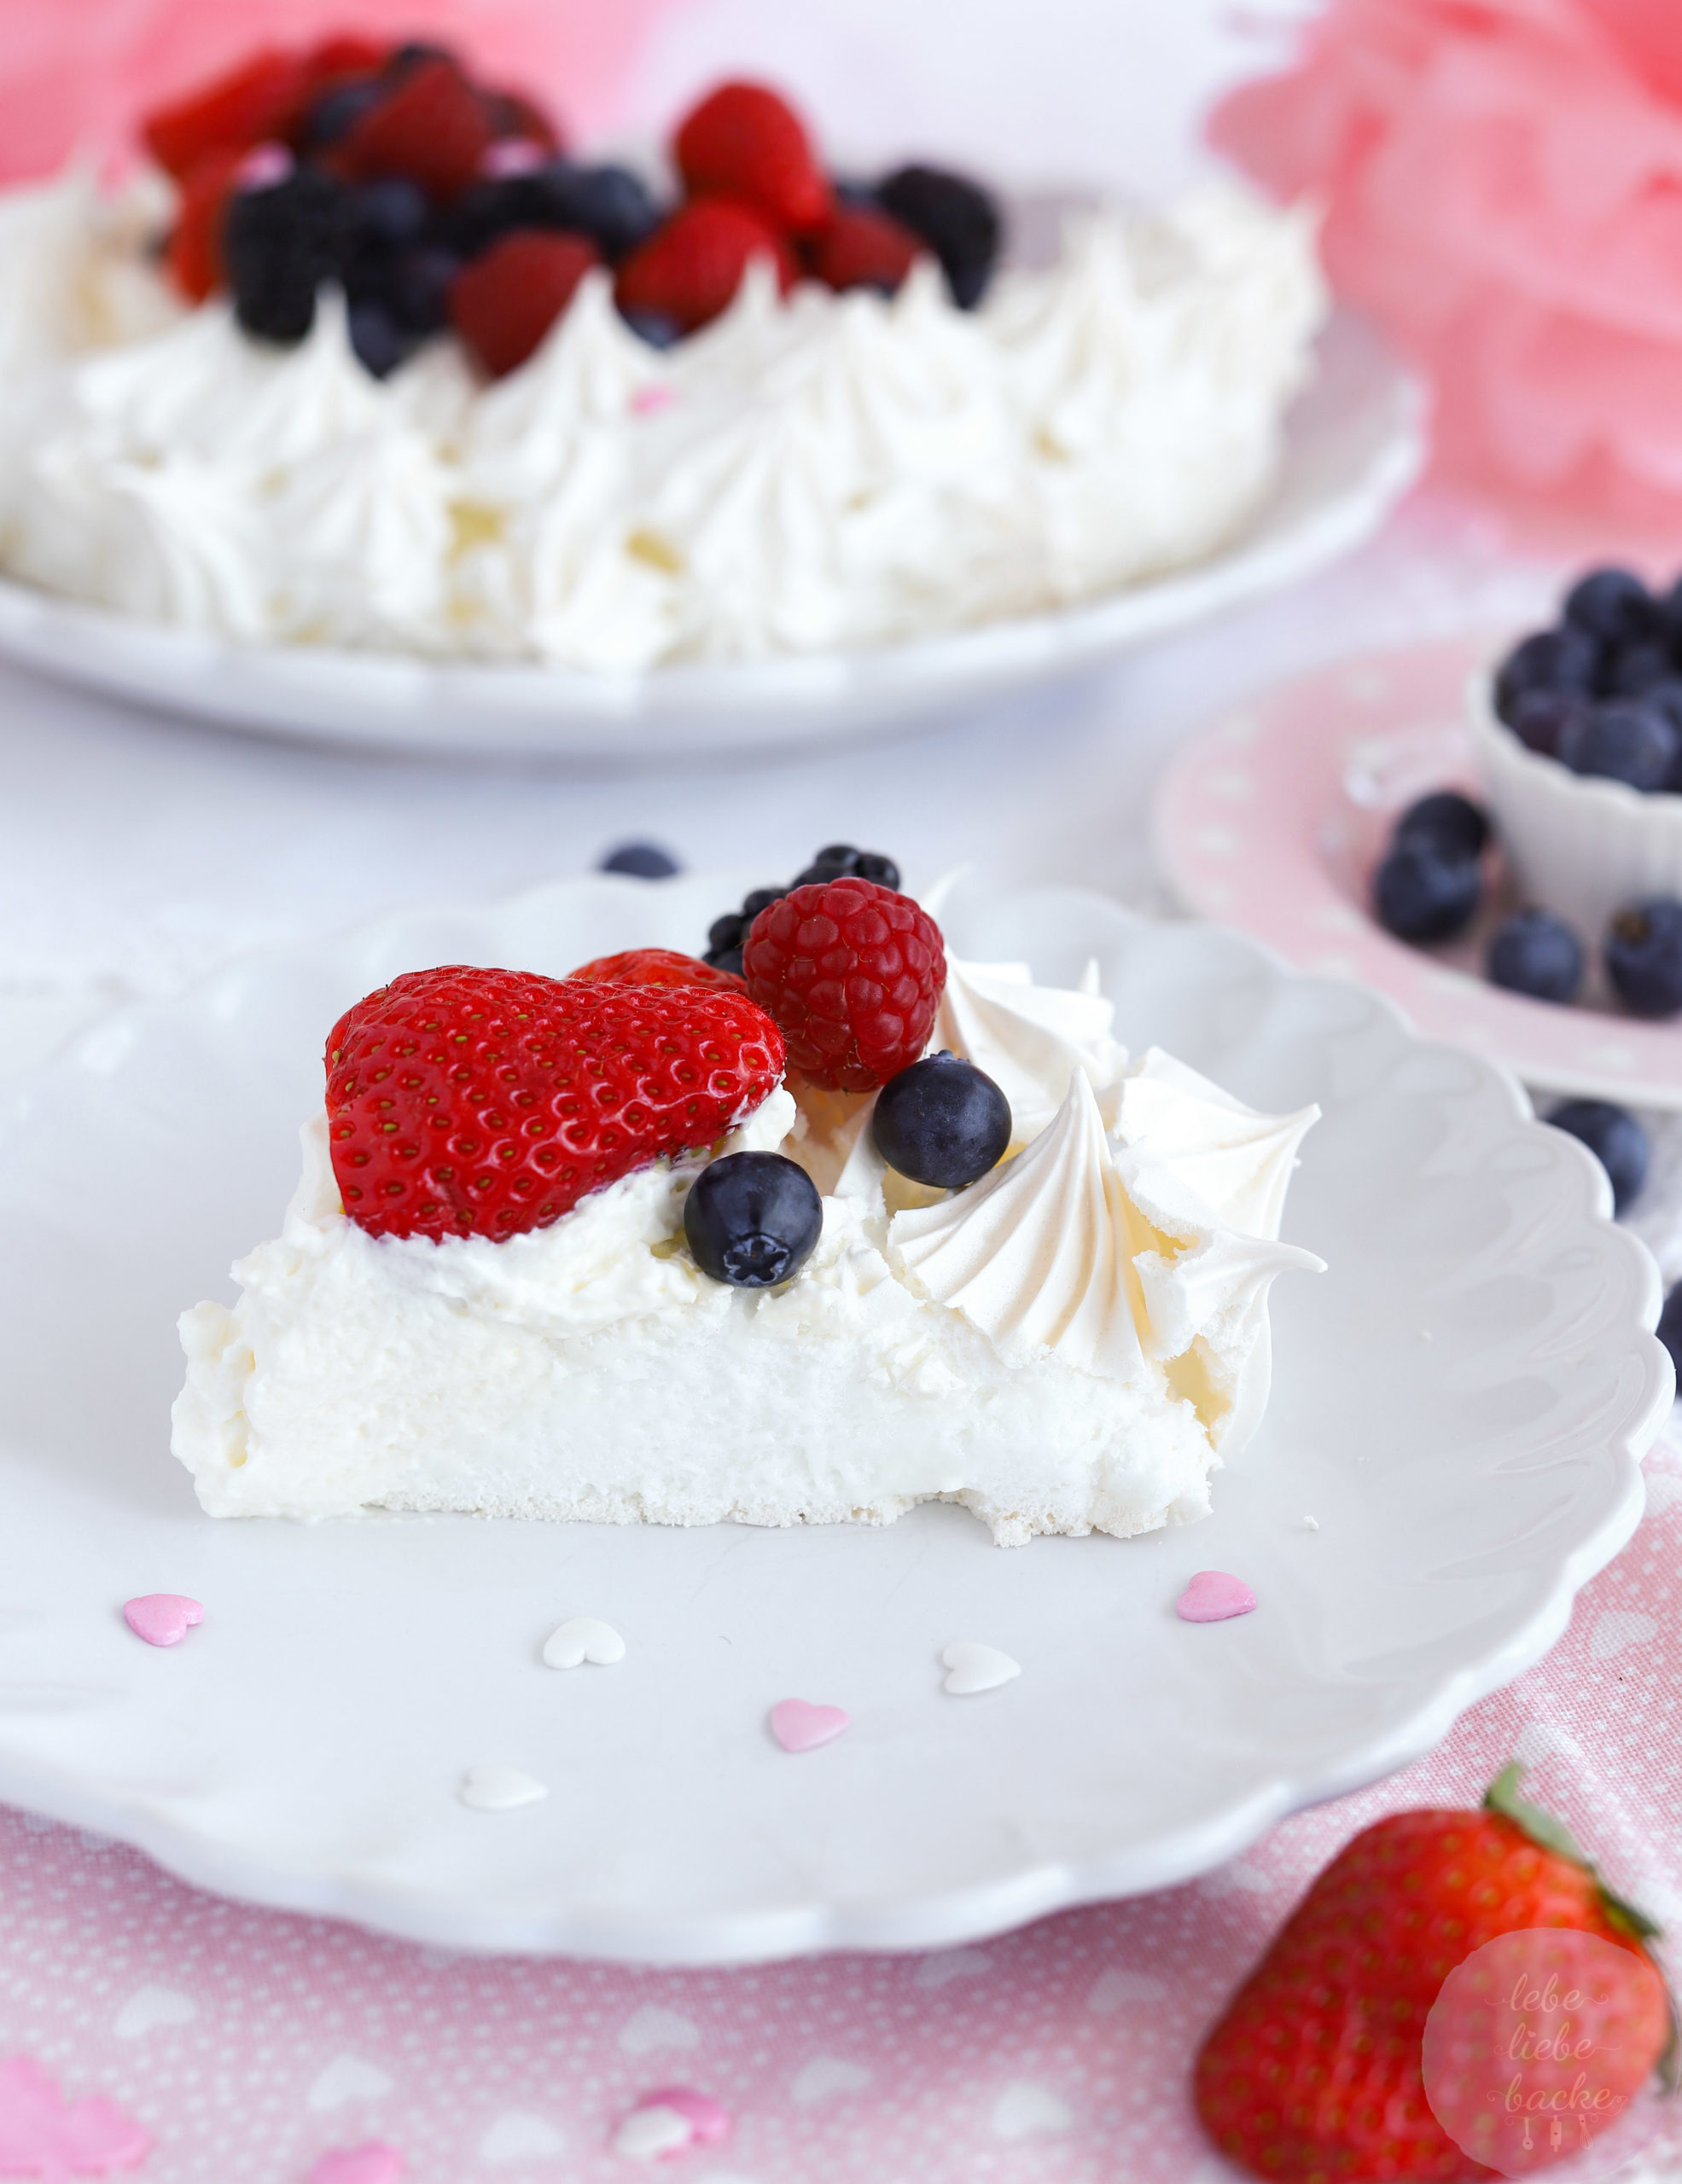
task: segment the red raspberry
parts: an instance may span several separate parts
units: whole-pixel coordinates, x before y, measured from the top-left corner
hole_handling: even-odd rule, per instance
[[[645,948],[624,951],[591,961],[567,974],[571,979],[592,983],[619,983],[658,987],[696,986],[746,993],[745,981],[740,976],[678,951],[660,948]]]
[[[247,154],[240,149],[212,153],[193,169],[183,184],[175,224],[166,250],[166,267],[179,292],[194,305],[202,302],[224,283],[225,274],[222,250],[222,234],[228,200]]]
[[[829,212],[832,198],[799,115],[778,94],[758,84],[730,81],[718,87],[694,107],[678,128],[672,145],[675,161],[691,196],[725,197],[743,200],[777,228],[800,235],[820,227]]]
[[[153,111],[142,123],[142,138],[156,163],[179,180],[184,179],[212,154],[247,150],[262,142],[287,137],[296,123],[311,88],[306,65],[295,55],[265,49],[235,70],[178,101]]]
[[[769,256],[776,264],[780,288],[785,293],[798,276],[798,266],[783,238],[749,207],[722,200],[703,200],[683,206],[623,262],[619,271],[616,293],[622,311],[654,312],[670,317],[684,333],[691,332],[720,315],[733,300],[749,261],[757,255]]]
[[[908,274],[922,246],[916,235],[888,215],[866,208],[840,205],[809,245],[809,261],[817,277],[835,291],[867,287],[896,292]]]
[[[853,1091],[871,1090],[920,1058],[928,1043],[946,979],[945,945],[937,925],[910,898],[871,881],[848,877],[798,887],[759,913],[742,951],[748,995],[775,1019],[785,1037],[789,1061],[819,1086]]]
[[[474,179],[494,131],[483,99],[451,62],[440,56],[423,60],[398,78],[389,93],[357,120],[334,152],[334,166],[352,179],[364,180],[388,175],[400,175],[420,184],[436,198],[448,200]]]
[[[562,136],[550,116],[523,94],[510,92],[488,92],[485,95],[488,118],[497,139],[518,138],[533,143],[555,156],[564,149]]]
[[[583,276],[602,261],[593,244],[579,235],[518,229],[505,235],[463,269],[449,288],[448,308],[452,326],[486,373],[496,378],[511,372],[530,357],[569,304]]]
[[[664,1156],[710,1143],[771,1095],[783,1072],[783,1043],[774,1025],[744,996],[721,991],[581,984],[526,973],[454,965],[403,975],[354,1005],[332,1030],[326,1051],[331,1159],[347,1213],[370,1234],[433,1238],[473,1234],[499,1239],[549,1225],[591,1193]]]

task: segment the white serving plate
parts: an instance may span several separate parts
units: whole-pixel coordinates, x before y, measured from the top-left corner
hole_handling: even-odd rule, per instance
[[[1305,578],[1371,535],[1417,474],[1424,447],[1422,392],[1375,335],[1356,320],[1339,316],[1322,339],[1318,379],[1290,414],[1283,473],[1266,503],[1224,550],[1196,566],[1086,606],[878,650],[607,675],[535,665],[433,663],[418,657],[302,648],[251,647],[123,618],[0,579],[0,656],[137,703],[242,731],[394,751],[634,761],[773,748],[871,734],[1074,671]]]
[[[1095,955],[1129,1042],[1158,1041],[1266,1108],[1320,1101],[1286,1227],[1331,1265],[1278,1287],[1272,1409],[1200,1526],[1136,1542],[1051,1540],[1007,1553],[959,1508],[927,1506],[888,1529],[614,1528],[384,1516],[313,1526],[207,1519],[166,1448],[181,1306],[230,1290],[229,1260],[275,1228],[297,1169],[296,1124],[320,1099],[322,1039],[342,1005],[399,969],[463,958],[561,972],[613,946],[690,942],[736,883],[715,875],[662,884],[575,880],[494,909],[401,916],[339,942],[248,961],[178,1000],[115,1013],[9,1097],[0,1171],[0,1798],[127,1838],[200,1885],[450,1945],[689,1962],[754,1960],[819,1949],[952,1944],[1080,1902],[1165,1886],[1230,1858],[1294,1808],[1357,1787],[1423,1752],[1466,1706],[1534,1661],[1564,1628],[1574,1594],[1628,1538],[1643,1506],[1639,1461],[1672,1401],[1653,1260],[1609,1219],[1604,1177],[1576,1141],[1533,1124],[1515,1083],[1476,1057],[1421,1043],[1378,996],[1300,974],[1230,932],[1148,924],[1094,896],[957,897],[947,916],[956,949],[1070,982]],[[538,1663],[549,1630],[579,1612],[608,1618],[628,1641],[622,1665],[558,1674]],[[847,1706],[852,1730],[820,1752],[790,1757],[767,1736],[766,1710],[787,1695]],[[206,1619],[175,1651],[142,1647],[119,1620],[125,1598],[156,1590],[196,1595]],[[1254,1585],[1259,1612],[1218,1626],[1180,1623],[1172,1602],[1197,1569],[1230,1569]],[[982,1698],[945,1696],[938,1654],[955,1637],[1004,1647],[1023,1674]],[[464,1769],[495,1762],[548,1783],[547,1801],[504,1815],[466,1810],[455,1794]]]

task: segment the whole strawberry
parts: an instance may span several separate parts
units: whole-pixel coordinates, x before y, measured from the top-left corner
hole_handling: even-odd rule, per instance
[[[798,886],[757,914],[743,948],[742,967],[750,996],[775,1019],[786,1041],[789,1062],[815,1083],[833,1089],[870,1091],[920,1058],[928,1041],[946,979],[945,947],[938,927],[911,898],[867,880],[850,876]]]
[[[821,226],[830,208],[831,195],[799,115],[777,92],[754,82],[735,81],[719,85],[692,109],[678,130],[673,144],[674,160],[691,196],[728,197],[744,201],[779,229],[800,235]]]
[[[742,994],[747,990],[742,977],[679,951],[661,948],[643,948],[626,950],[589,961],[568,973],[569,979],[593,983],[618,983],[663,987],[693,985]]]
[[[354,1005],[334,1028],[327,1045],[327,1104],[332,1162],[347,1214],[375,1235],[506,1237],[547,1226],[589,1194],[664,1156],[707,1145],[763,1102],[781,1079],[784,1048],[774,1024],[745,996],[731,991],[556,980],[530,973],[456,965],[403,975]]]
[[[1494,1782],[1481,1810],[1418,1810],[1393,1815],[1356,1836],[1320,1874],[1207,2039],[1196,2068],[1196,2101],[1202,2123],[1225,2156],[1275,2184],[1343,2184],[1343,2180],[1464,2179],[1490,2175],[1442,2129],[1428,2100],[1421,2059],[1427,2019],[1446,1978],[1475,1951],[1499,1937],[1543,1927],[1593,1936],[1628,1955],[1627,1992],[1606,1998],[1625,2023],[1625,2060],[1638,2084],[1660,2060],[1670,2030],[1662,1984],[1644,1946],[1652,1925],[1609,1893],[1561,1826],[1518,1798],[1516,1764]]]

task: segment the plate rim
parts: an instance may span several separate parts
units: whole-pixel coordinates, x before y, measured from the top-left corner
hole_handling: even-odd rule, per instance
[[[50,678],[161,713],[266,740],[364,755],[631,763],[653,756],[742,756],[883,734],[939,708],[1000,694],[1045,677],[1071,673],[1304,578],[1370,537],[1421,473],[1428,450],[1429,397],[1424,383],[1362,317],[1339,305],[1318,336],[1317,348],[1332,363],[1287,415],[1285,457],[1271,492],[1233,538],[1191,566],[1068,607],[875,648],[740,662],[687,664],[613,673],[382,651],[251,643],[121,614],[0,573],[0,657]],[[1368,375],[1367,404],[1387,413],[1387,428],[1360,468],[1273,537],[1249,536],[1289,484],[1292,418],[1333,374],[1338,361]],[[300,719],[294,708],[327,701],[360,715],[349,729]],[[496,719],[490,728],[451,728],[456,711],[491,701]]]
[[[1547,1594],[1481,1658],[1440,1673],[1406,1717],[1318,1770],[1280,1770],[1208,1815],[1138,1846],[1073,1859],[1040,1861],[1012,1875],[938,1893],[858,1902],[812,1900],[770,1910],[702,1914],[663,1927],[582,1909],[498,1909],[423,1894],[364,1873],[292,1862],[227,1843],[178,1813],[157,1810],[142,1795],[92,1789],[65,1770],[0,1751],[0,1800],[125,1841],[188,1885],[272,1909],[340,1918],[375,1931],[469,1953],[558,1955],[634,1964],[705,1966],[756,1963],[839,1950],[917,1951],[978,1941],[1066,1908],[1179,1885],[1235,1857],[1292,1812],[1352,1792],[1408,1765],[1435,1746],[1466,1709],[1534,1665],[1563,1633],[1577,1593],[1627,1543],[1645,1507],[1642,1461],[1668,1414],[1676,1386],[1670,1357],[1653,1333],[1663,1292],[1656,1261],[1638,1238],[1611,1220],[1609,1188],[1598,1165],[1576,1140],[1549,1130],[1551,1153],[1578,1172],[1584,1189],[1571,1223],[1609,1232],[1644,1303],[1637,1356],[1647,1369],[1596,1419],[1597,1444],[1615,1476],[1618,1490],[1593,1529],[1559,1557]],[[628,900],[649,883],[615,875],[590,874],[543,885],[497,902],[404,909],[312,942],[278,944],[238,957],[172,996],[145,997],[111,1010],[8,1089],[5,1112],[21,1114],[62,1070],[108,1072],[126,1025],[213,1002],[216,990],[276,967],[389,946],[407,928],[434,920],[511,915],[608,889]],[[1028,888],[1007,891],[1014,901],[1055,898],[1101,911],[1137,938],[1156,929],[1207,935],[1289,985],[1332,989],[1347,1002],[1348,983],[1299,968],[1264,940],[1210,920],[1165,925],[1092,890]],[[1499,1091],[1509,1126],[1540,1125],[1522,1083],[1500,1063],[1421,1034],[1388,996],[1357,987],[1365,1004],[1425,1054],[1446,1054]]]

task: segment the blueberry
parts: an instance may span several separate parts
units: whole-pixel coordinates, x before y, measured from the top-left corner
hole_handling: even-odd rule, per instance
[[[1658,1339],[1668,1352],[1679,1374],[1682,1374],[1682,1284],[1678,1284],[1667,1296],[1656,1330]]]
[[[1520,693],[1509,706],[1508,723],[1518,740],[1528,748],[1543,756],[1557,757],[1559,742],[1569,723],[1588,712],[1592,701],[1583,694],[1551,689],[1535,689]]]
[[[386,86],[378,78],[365,78],[337,84],[317,97],[309,108],[303,127],[301,144],[306,150],[321,150],[340,141],[363,116],[385,96]]]
[[[588,166],[559,161],[538,172],[553,224],[576,229],[590,236],[610,262],[625,256],[647,239],[662,222],[662,209],[644,180],[631,170],[618,165]]]
[[[419,185],[402,176],[387,176],[369,183],[353,193],[350,211],[360,241],[381,248],[395,248],[419,241],[429,218],[429,201]]]
[[[1554,1108],[1545,1119],[1577,1138],[1599,1159],[1611,1183],[1615,1212],[1621,1213],[1638,1196],[1647,1176],[1650,1148],[1645,1130],[1628,1111],[1612,1103],[1596,1100],[1571,1100]]]
[[[1682,578],[1658,601],[1658,611],[1661,633],[1679,664],[1682,664]]]
[[[364,299],[351,302],[347,314],[349,339],[353,351],[370,375],[384,380],[405,360],[414,347],[412,338],[400,328],[388,308],[376,299]]]
[[[1528,909],[1505,918],[1490,938],[1486,957],[1487,975],[1494,985],[1552,1002],[1569,1002],[1580,989],[1585,969],[1585,954],[1580,941],[1569,926],[1545,910]]]
[[[917,1183],[961,1190],[994,1168],[1008,1147],[1013,1124],[1010,1106],[999,1085],[971,1063],[945,1050],[914,1063],[890,1079],[877,1096],[871,1124],[876,1146],[889,1165]]]
[[[955,174],[921,166],[908,166],[889,175],[877,185],[876,198],[881,206],[920,238],[940,262],[954,302],[965,310],[975,307],[987,289],[1000,247],[1003,228],[995,200],[977,184]]]
[[[1656,640],[1646,640],[1623,648],[1609,657],[1604,670],[1604,677],[1610,695],[1641,695],[1673,673],[1673,665],[1667,647]]]
[[[1563,610],[1565,622],[1615,648],[1628,645],[1656,635],[1660,626],[1660,608],[1646,585],[1633,572],[1615,566],[1605,566],[1588,572],[1567,593]]]
[[[1673,668],[1665,678],[1654,683],[1642,693],[1641,702],[1645,706],[1662,712],[1682,735],[1682,677]]]
[[[447,321],[449,289],[460,269],[460,262],[451,253],[424,244],[399,253],[393,261],[386,284],[387,300],[399,322],[412,333],[422,335],[442,331]]]
[[[652,311],[633,309],[621,311],[624,322],[638,338],[657,351],[670,350],[682,337],[682,329],[678,321],[666,314]]]
[[[823,1217],[820,1195],[803,1169],[780,1153],[742,1151],[713,1161],[701,1171],[690,1190],[684,1206],[684,1235],[696,1263],[710,1278],[737,1287],[762,1288],[790,1281],[809,1257],[821,1234]]]
[[[855,177],[833,177],[830,184],[833,197],[837,204],[856,210],[880,210],[880,202],[876,186],[868,181]]]
[[[653,843],[637,841],[620,845],[602,858],[597,868],[602,872],[618,874],[652,880],[672,876],[681,870],[680,863],[664,848]]]
[[[1441,790],[1418,799],[1406,810],[1392,832],[1394,846],[1430,846],[1448,857],[1476,859],[1488,842],[1492,828],[1487,815],[1481,807],[1459,792]]]
[[[1665,712],[1631,699],[1600,703],[1563,728],[1556,755],[1567,767],[1580,775],[1615,780],[1644,793],[1662,788],[1670,778],[1682,746],[1682,736]]]
[[[1667,1018],[1682,1012],[1682,899],[1662,896],[1638,901],[1616,913],[1609,922],[1602,955],[1609,981],[1627,1008],[1638,1016]]]
[[[1375,905],[1381,924],[1399,938],[1416,944],[1444,940],[1463,930],[1475,912],[1481,891],[1481,870],[1475,859],[1447,857],[1434,846],[1417,844],[1393,850],[1380,865],[1373,880]]]
[[[1499,717],[1510,723],[1511,706],[1522,693],[1536,689],[1564,690],[1589,694],[1595,689],[1602,657],[1602,646],[1584,630],[1571,625],[1537,632],[1523,639],[1505,658],[1496,672],[1493,702]]]
[[[723,950],[739,948],[745,938],[748,921],[740,912],[730,912],[723,915],[713,921],[708,931],[708,942],[710,949]]]
[[[286,345],[303,340],[313,325],[317,292],[322,282],[339,276],[348,253],[352,229],[349,195],[340,185],[318,170],[301,166],[278,184],[236,194],[230,203],[224,229],[224,253],[239,321],[248,334]]]

